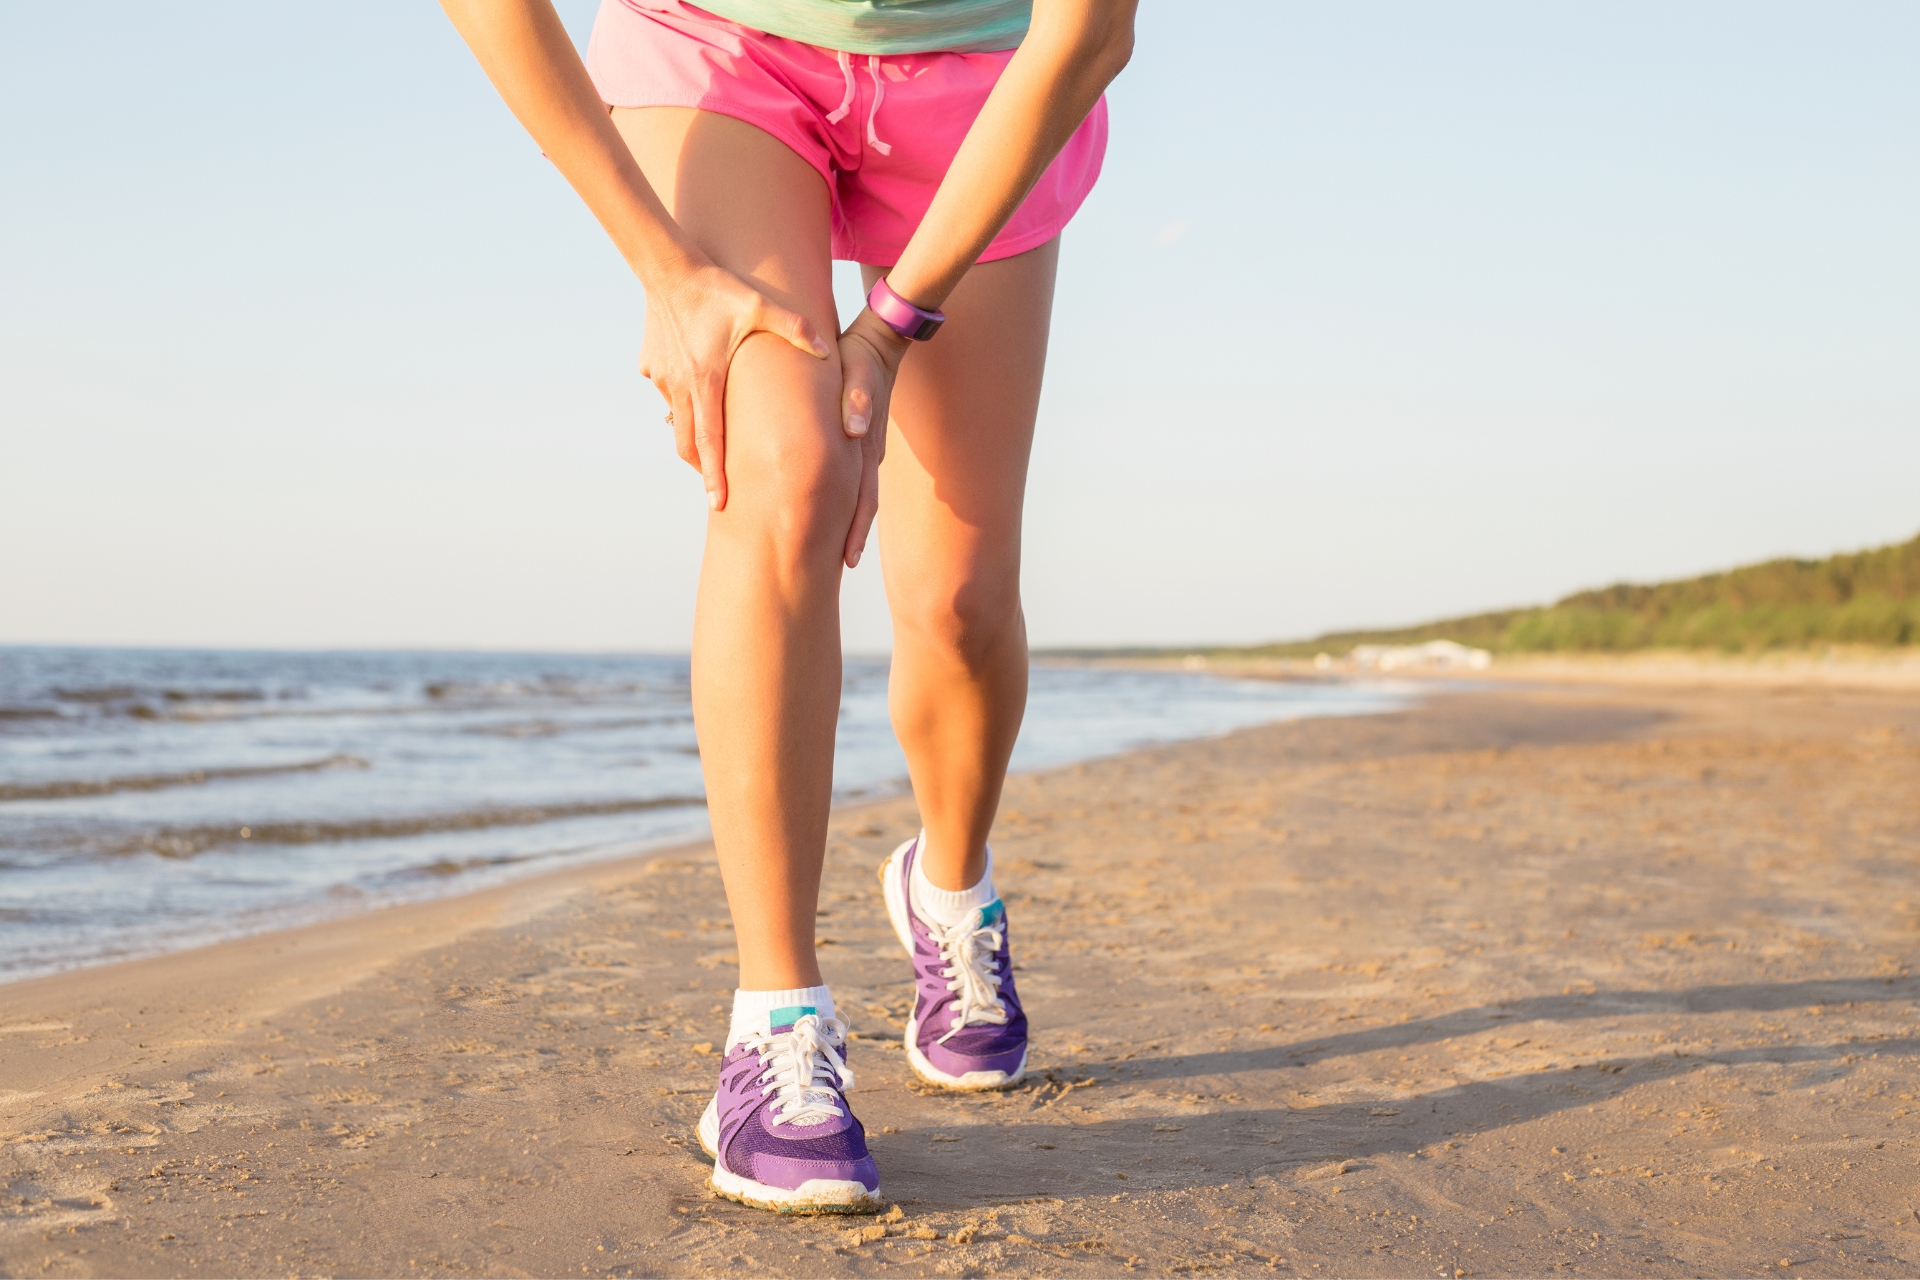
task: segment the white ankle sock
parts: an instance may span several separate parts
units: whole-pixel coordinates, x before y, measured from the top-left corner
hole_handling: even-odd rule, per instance
[[[823,1018],[836,1016],[833,998],[827,985],[819,985],[806,988],[761,991],[736,989],[727,1044],[729,1050],[748,1032],[769,1030],[769,1015],[779,1010],[806,1009]]]
[[[938,888],[931,883],[924,871],[926,838],[923,830],[919,836],[920,843],[910,876],[910,882],[913,905],[916,911],[947,927],[955,925],[969,913],[996,900],[997,896],[993,883],[991,849],[987,849],[986,868],[979,882],[971,888],[955,891]]]

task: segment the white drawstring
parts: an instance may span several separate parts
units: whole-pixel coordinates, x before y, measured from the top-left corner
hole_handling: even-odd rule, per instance
[[[877,115],[884,97],[884,86],[880,73],[880,58],[876,55],[868,55],[868,70],[874,85],[874,94],[866,125],[866,142],[883,155],[890,155],[891,147],[878,136],[876,128]],[[836,57],[845,81],[845,90],[841,104],[826,117],[828,123],[836,124],[847,117],[853,105],[856,93],[856,85],[850,54],[841,50]]]
[[[850,56],[847,52],[841,50],[838,54],[838,62],[843,74],[845,85],[845,92],[841,104],[826,117],[829,124],[836,124],[846,117],[850,110],[854,100],[856,89]]]
[[[868,68],[875,87],[874,97],[870,109],[867,123],[866,138],[867,142],[883,155],[890,155],[891,147],[880,139],[875,128],[878,113],[884,96],[884,87],[880,74],[880,60],[878,56],[870,55],[868,61]]]

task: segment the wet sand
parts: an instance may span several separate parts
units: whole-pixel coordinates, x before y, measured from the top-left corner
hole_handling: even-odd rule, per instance
[[[779,1218],[711,1198],[693,1134],[724,1034],[733,945],[711,856],[699,848],[564,873],[479,895],[0,988],[0,1272],[8,1275],[483,1274],[1110,1275],[1132,1271],[1351,1275],[1912,1275],[1920,1271],[1920,695],[1883,689],[1642,687],[1614,684],[1456,688],[1405,714],[1277,725],[1014,779],[995,845],[1036,1038],[1031,1086],[1003,1095],[936,1096],[915,1087],[898,1047],[908,974],[885,922],[873,869],[914,824],[909,801],[886,802],[836,816],[821,921],[823,963],[854,1028],[855,1097],[896,1210],[883,1219]]]

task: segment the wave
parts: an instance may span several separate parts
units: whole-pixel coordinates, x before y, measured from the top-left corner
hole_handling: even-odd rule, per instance
[[[0,802],[60,799],[111,794],[130,791],[150,791],[215,782],[317,772],[344,768],[365,769],[370,763],[360,756],[337,754],[324,758],[285,765],[215,768],[163,774],[148,774],[99,779],[70,779],[28,784],[0,784]]]
[[[258,702],[267,700],[269,695],[263,689],[252,687],[144,687],[127,684],[112,684],[99,686],[55,687],[48,691],[52,697],[61,701],[92,705],[103,705],[134,700],[143,697],[154,697],[169,703],[200,702]]]
[[[62,701],[90,704],[100,704],[130,700],[140,695],[140,691],[131,685],[110,685],[73,688],[54,687],[51,691],[52,696]]]
[[[139,720],[225,718],[243,714],[257,714],[276,700],[296,700],[305,695],[289,692],[274,695],[259,687],[198,687],[105,684],[78,686],[54,686],[38,691],[11,691],[25,700],[0,705],[0,721],[113,719],[123,717]]]
[[[668,796],[653,798],[483,808],[443,814],[333,822],[280,822],[236,827],[232,825],[163,828],[116,842],[104,842],[94,848],[109,855],[153,854],[168,858],[186,858],[241,843],[252,845],[298,845],[403,838],[439,833],[532,825],[583,817],[613,816],[675,807],[705,807],[704,796]]]
[[[188,689],[168,688],[161,691],[160,696],[169,703],[196,702],[257,702],[266,700],[267,696],[263,691],[256,689]]]
[[[427,864],[399,869],[384,877],[386,883],[399,885],[411,881],[451,877],[475,870],[483,870],[544,860],[551,856],[543,852],[515,855],[481,856],[458,859],[441,858]]]
[[[523,721],[469,726],[460,731],[468,734],[510,738],[544,738],[566,733],[598,731],[615,731],[675,724],[691,724],[694,718],[690,712],[615,719],[586,719],[570,722],[549,720]]]
[[[48,701],[0,704],[0,721],[118,719],[182,722],[230,722],[260,718],[287,719],[324,719],[462,714],[536,706],[570,709],[629,704],[640,698],[668,696],[676,691],[662,684],[595,685],[521,682],[476,683],[430,682],[414,695],[383,689],[361,689],[342,702],[291,689],[273,695],[258,689],[197,689],[114,686],[51,689],[44,696]],[[642,718],[625,724],[640,725],[650,721]]]

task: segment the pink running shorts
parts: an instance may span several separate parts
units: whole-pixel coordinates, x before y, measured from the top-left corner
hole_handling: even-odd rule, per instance
[[[832,257],[887,267],[897,262],[978,112],[1014,51],[979,53],[940,52],[877,56],[844,54],[757,31],[677,0],[602,0],[585,61],[602,99],[612,107],[678,106],[719,112],[752,124],[783,142],[820,172],[832,195]],[[1087,197],[1099,175],[1107,139],[1107,111],[1103,97],[979,259],[988,262],[1034,249],[1057,236]]]

